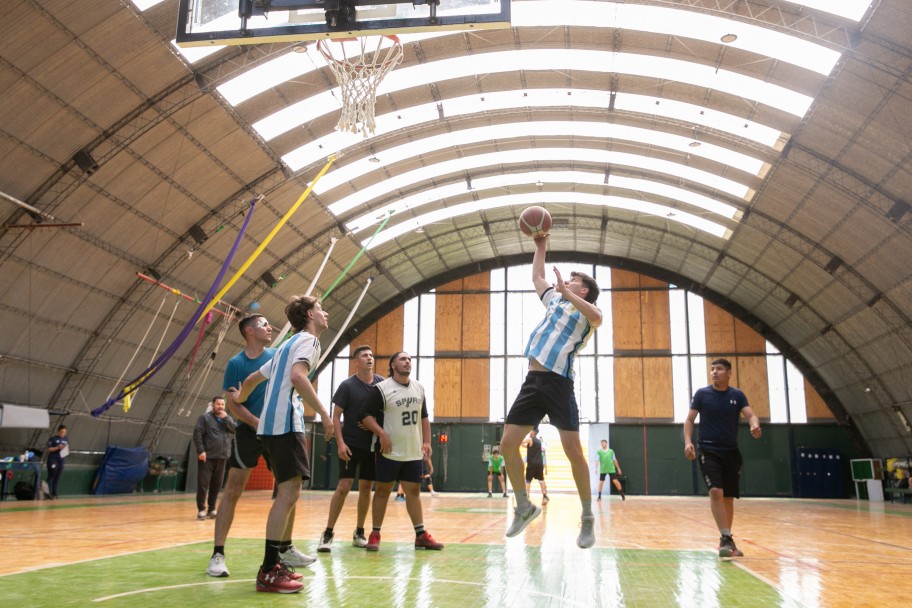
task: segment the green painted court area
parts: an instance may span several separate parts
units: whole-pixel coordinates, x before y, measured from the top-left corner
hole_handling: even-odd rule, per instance
[[[424,607],[432,608],[650,606],[738,607],[799,606],[770,586],[733,563],[721,561],[711,552],[594,549],[582,552],[574,547],[533,547],[510,541],[500,545],[452,544],[441,552],[416,552],[410,543],[385,542],[377,554],[342,545],[334,548],[334,553],[321,555],[312,567],[299,569],[305,576],[306,587],[298,594],[283,596],[255,592],[254,575],[261,559],[262,541],[232,539],[227,549],[231,577],[217,580],[204,575],[212,545],[200,543],[0,577],[0,598],[6,607],[191,607],[277,606]]]

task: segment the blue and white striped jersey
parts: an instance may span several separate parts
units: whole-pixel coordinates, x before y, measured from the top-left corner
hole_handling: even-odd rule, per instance
[[[301,331],[293,336],[280,346],[271,360],[263,365],[259,370],[268,380],[262,412],[259,419],[257,435],[280,435],[292,432],[304,432],[304,411],[303,404],[299,399],[295,399],[295,389],[291,382],[292,367],[295,363],[306,362],[312,371],[320,360],[321,348],[319,340],[307,331]]]
[[[524,357],[533,358],[546,368],[560,375],[573,378],[573,366],[576,354],[586,345],[594,330],[585,316],[551,287],[541,294],[541,300],[547,309],[545,317],[532,332],[524,351]]]

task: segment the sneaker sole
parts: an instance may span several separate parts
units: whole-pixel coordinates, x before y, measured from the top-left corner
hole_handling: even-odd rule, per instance
[[[326,548],[318,547],[317,550],[318,553],[329,553],[331,552],[331,548],[327,547]]]
[[[373,552],[378,552],[379,550],[379,546],[374,546],[368,545],[364,548],[368,551]]]
[[[299,592],[303,589],[304,585],[302,585],[296,589],[274,589],[262,588],[258,585],[256,588],[256,592],[268,592],[284,594],[290,594]]]
[[[445,547],[436,547],[420,546],[416,545],[414,550],[428,550],[439,551],[443,549]]]
[[[210,571],[207,570],[207,575],[211,577],[221,578],[228,577],[229,577],[229,573],[230,572],[226,571],[219,573],[214,573]]]
[[[507,530],[506,537],[514,537],[520,534],[529,524],[541,514],[542,510],[541,508],[535,505],[532,505],[533,512],[527,519],[523,520],[522,525],[515,531],[511,534]]]
[[[732,557],[732,551],[729,549],[720,549],[718,553],[720,558],[727,558]]]

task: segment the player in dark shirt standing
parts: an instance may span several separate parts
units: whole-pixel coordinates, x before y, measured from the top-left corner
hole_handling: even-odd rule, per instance
[[[734,513],[734,499],[739,497],[739,481],[742,463],[742,457],[737,444],[739,416],[749,420],[751,434],[755,439],[761,436],[760,422],[750,407],[746,396],[740,389],[729,386],[732,372],[731,363],[725,359],[717,359],[711,362],[710,370],[712,385],[696,390],[684,428],[685,457],[691,461],[699,457],[700,468],[709,491],[712,514],[721,535],[719,549],[719,557],[739,557],[743,555],[734,542],[731,532]],[[700,427],[699,450],[697,451],[692,441],[695,418],[700,415]]]
[[[330,552],[334,534],[333,529],[351,489],[356,471],[359,475],[357,515],[357,523],[352,542],[355,547],[366,547],[368,542],[363,531],[371,499],[371,490],[375,476],[374,455],[371,451],[373,433],[359,427],[360,414],[372,386],[385,379],[374,373],[374,357],[370,346],[359,346],[352,352],[357,372],[342,382],[333,396],[333,422],[339,460],[339,482],[331,500],[326,529],[323,533],[317,550],[322,553]]]

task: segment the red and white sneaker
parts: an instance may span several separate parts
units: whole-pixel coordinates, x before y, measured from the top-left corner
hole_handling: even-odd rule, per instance
[[[427,532],[424,533],[416,537],[415,544],[415,549],[438,550],[443,550],[444,545],[434,540],[432,536]]]
[[[373,530],[369,536],[368,542],[365,548],[368,551],[379,551],[380,541],[381,540],[379,531]]]
[[[267,572],[259,571],[256,578],[256,591],[261,592],[286,593],[286,594],[299,592],[304,586],[304,584],[292,578],[292,573],[287,570],[280,562]]]

